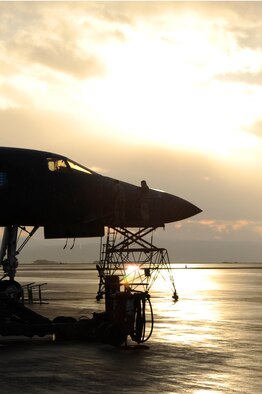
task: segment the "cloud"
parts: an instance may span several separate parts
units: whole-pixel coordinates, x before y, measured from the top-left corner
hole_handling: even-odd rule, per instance
[[[9,3],[9,8],[3,7],[1,11],[1,37],[2,63],[6,63],[4,55],[17,64],[19,64],[20,70],[28,66],[31,68],[36,64],[44,66],[56,71],[60,71],[80,79],[94,77],[99,77],[103,76],[105,72],[105,68],[99,56],[95,54],[93,46],[88,45],[82,46],[82,34],[81,26],[78,26],[77,17],[73,18],[70,14],[70,7],[63,3],[57,4],[51,3],[48,8],[47,5],[42,3],[31,3],[29,7],[25,7],[21,4],[13,3]],[[85,34],[92,29],[85,22]]]
[[[199,221],[196,223],[205,226],[206,226],[213,231],[220,233],[224,233],[229,231],[229,224],[227,223],[223,223],[221,220],[220,222],[213,220],[201,220],[203,221]]]
[[[261,2],[253,2],[246,1],[244,2],[230,2],[228,5],[234,13],[230,21],[230,29],[237,39],[239,45],[243,48],[248,48],[256,50],[261,50],[262,48],[261,38],[262,28],[262,9]]]
[[[262,238],[262,225],[258,226],[255,226],[255,230]]]
[[[258,72],[244,72],[246,71],[240,72],[235,72],[225,73],[222,75],[218,75],[217,74],[216,79],[222,81],[226,81],[236,83],[243,83],[249,85],[256,85],[261,86],[262,84],[262,70]]]
[[[27,58],[33,63],[38,63],[48,67],[54,70],[57,70],[71,75],[80,79],[83,79],[93,77],[100,77],[105,75],[105,68],[101,60],[100,60],[95,56],[77,53],[75,47],[63,47],[62,42],[49,40],[49,42],[46,40],[44,44],[40,44],[36,46],[31,46]]]
[[[250,240],[254,239],[254,234],[260,233],[259,221],[253,221],[244,219],[232,220],[225,220],[203,219],[189,219],[179,228],[176,229],[180,230],[183,234],[183,232],[187,232],[194,233],[198,234],[198,239],[204,240],[212,240],[216,239],[225,240]]]
[[[259,120],[253,124],[249,129],[248,131],[253,134],[261,138],[262,138],[262,120]]]
[[[252,26],[248,26],[243,28],[239,27],[238,29],[234,31],[238,38],[238,42],[240,46],[246,48],[250,48],[254,50],[261,50],[262,48],[261,38],[262,28],[261,18],[262,14],[261,9],[261,5],[260,8],[259,13],[260,17],[260,21],[258,25],[258,23],[252,24]]]
[[[254,221],[244,220],[229,221],[225,222],[216,220],[201,220],[196,223],[208,227],[212,230],[219,233],[227,233],[230,231],[237,231],[241,230],[246,227],[254,224]]]

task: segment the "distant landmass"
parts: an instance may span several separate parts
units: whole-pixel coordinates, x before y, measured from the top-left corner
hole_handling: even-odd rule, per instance
[[[42,259],[38,259],[34,261],[30,264],[41,265],[62,265],[77,264],[96,264],[100,262],[98,261],[94,261],[90,263],[84,262],[81,263],[77,262],[64,262],[52,260]]]
[[[65,264],[62,262],[54,261],[42,259],[38,259],[38,260],[33,261],[33,264],[40,265],[46,265],[53,264],[51,265],[55,264],[53,265],[57,264],[55,265],[60,264]]]

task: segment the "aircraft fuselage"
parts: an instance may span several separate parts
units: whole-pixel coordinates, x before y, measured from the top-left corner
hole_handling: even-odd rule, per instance
[[[150,189],[146,185],[140,187],[108,177],[103,176],[63,156],[52,153],[26,149],[1,147],[0,152],[0,226],[7,226],[17,224],[23,226],[44,226],[45,238],[85,237],[103,235],[104,226],[125,227],[157,227],[162,226],[166,223],[180,220],[190,217],[202,211],[189,202],[171,194]]]

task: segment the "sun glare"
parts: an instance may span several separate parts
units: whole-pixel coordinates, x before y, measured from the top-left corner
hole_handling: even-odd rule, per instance
[[[216,73],[221,73],[229,67],[233,67],[226,54],[221,52],[221,43],[215,48],[205,25],[201,31],[201,22],[196,24],[194,18],[188,26],[179,30],[164,32],[160,34],[143,32],[126,31],[128,39],[124,42],[107,45],[103,51],[107,72],[106,78],[102,80],[89,80],[82,84],[80,98],[92,110],[92,114],[109,125],[119,139],[132,144],[143,143],[190,151],[195,151],[224,157],[237,156],[241,151],[250,149],[258,144],[258,139],[243,131],[243,123],[256,115],[258,108],[256,104],[251,111],[247,109],[247,98],[244,87],[236,89],[232,84],[222,83],[215,78]],[[220,61],[220,68],[216,64]]]
[[[139,266],[135,264],[130,264],[125,267],[125,271],[127,276],[133,274],[137,273],[139,270]]]

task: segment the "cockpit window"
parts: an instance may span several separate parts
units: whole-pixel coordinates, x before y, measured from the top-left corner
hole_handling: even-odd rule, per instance
[[[59,171],[72,170],[83,172],[91,175],[92,173],[91,171],[84,167],[83,167],[76,163],[72,162],[68,160],[51,158],[48,158],[47,161],[48,165],[48,169],[53,172]]]
[[[79,171],[84,172],[91,175],[92,173],[91,171],[83,167],[78,164],[74,163],[70,161],[68,161],[68,163],[71,169],[72,168],[74,170],[75,170]]]
[[[66,161],[61,159],[48,159],[48,169],[51,171],[60,171],[66,169],[67,167]]]

